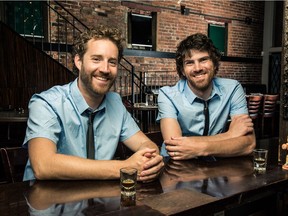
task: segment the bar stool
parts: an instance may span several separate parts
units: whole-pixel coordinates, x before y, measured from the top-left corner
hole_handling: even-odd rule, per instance
[[[246,96],[247,102],[247,104],[249,115],[252,120],[253,121],[255,134],[257,138],[260,136],[259,122],[260,114],[260,107],[261,109],[263,95],[261,94],[256,94],[258,95],[251,94]]]
[[[275,135],[274,134],[274,126],[275,120],[276,114],[275,116],[276,111],[276,107],[278,98],[278,95],[271,95],[265,94],[263,97],[263,107],[261,115],[261,137],[266,137]],[[268,128],[268,131],[271,131],[271,133],[266,133],[267,131]]]

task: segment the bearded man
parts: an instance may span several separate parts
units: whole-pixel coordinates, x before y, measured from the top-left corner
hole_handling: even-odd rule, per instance
[[[23,145],[29,152],[29,158],[24,175],[24,180],[71,179],[115,179],[120,177],[120,168],[129,166],[138,169],[138,181],[151,181],[158,176],[164,164],[156,144],[151,141],[139,128],[123,104],[119,94],[109,91],[117,76],[119,62],[122,57],[123,50],[121,32],[116,28],[111,28],[104,26],[100,26],[82,33],[76,40],[73,53],[74,65],[79,72],[78,77],[71,83],[61,86],[55,86],[50,89],[39,94],[33,95],[29,103],[29,116],[25,139]],[[113,160],[119,141],[135,152],[132,156],[125,160]],[[92,126],[89,133],[93,136],[88,136],[88,123]],[[90,141],[87,141],[86,137],[90,137]]]
[[[203,156],[220,157],[228,157],[246,155],[250,154],[256,145],[253,123],[248,114],[247,105],[244,91],[240,83],[236,80],[220,78],[216,77],[219,68],[220,54],[210,39],[205,34],[197,33],[189,36],[179,43],[176,53],[176,68],[180,79],[175,86],[165,86],[160,89],[158,97],[158,104],[159,110],[157,121],[160,121],[160,126],[164,142],[162,146],[161,154],[165,156],[169,155],[173,160],[184,160]],[[231,122],[228,130],[226,129],[228,120]]]

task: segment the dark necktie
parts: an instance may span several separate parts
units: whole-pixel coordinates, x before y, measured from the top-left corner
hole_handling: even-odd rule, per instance
[[[88,126],[86,142],[87,154],[87,158],[90,159],[95,159],[95,148],[94,139],[93,122],[94,118],[96,113],[92,113],[92,111],[89,115]]]
[[[207,136],[209,131],[209,111],[208,107],[209,101],[210,100],[206,101],[203,100],[204,106],[204,110],[203,110],[205,118],[205,124],[204,129],[203,136]]]
[[[207,136],[209,131],[209,111],[208,107],[209,103],[209,100],[205,101],[205,100],[200,99],[204,105],[204,109],[203,110],[205,119],[205,123],[204,127],[203,136]],[[213,156],[202,156],[197,158],[200,158],[205,161],[216,161],[216,158]],[[203,189],[205,189],[206,186],[204,185],[208,182],[205,183],[204,181]]]

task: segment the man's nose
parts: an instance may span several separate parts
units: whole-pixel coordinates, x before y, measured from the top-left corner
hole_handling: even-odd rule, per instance
[[[201,70],[201,66],[200,62],[196,61],[194,63],[194,70],[197,71]]]
[[[109,62],[103,61],[101,65],[100,71],[101,70],[103,72],[109,72]]]

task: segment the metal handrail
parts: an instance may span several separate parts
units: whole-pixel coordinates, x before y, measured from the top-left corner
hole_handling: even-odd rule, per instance
[[[87,29],[89,28],[75,16],[69,11],[64,7],[57,1],[53,1],[60,6],[63,10],[73,17],[73,19],[74,19]]]
[[[47,10],[48,22],[48,29],[46,25],[43,25],[43,29],[41,29],[41,35],[34,35],[35,25],[32,31],[31,35],[21,35],[26,39],[34,44],[34,46],[38,48],[44,52],[48,55],[53,59],[57,61],[64,66],[73,73],[73,66],[72,61],[69,60],[72,58],[71,52],[74,41],[75,36],[80,33],[89,28],[75,16],[69,11],[58,1],[43,1],[42,4]],[[114,89],[119,93],[119,91],[124,92],[126,96],[131,97],[132,103],[135,103],[137,95],[141,95],[145,93],[149,88],[143,81],[141,75],[143,74],[140,72],[135,72],[135,68],[126,58],[122,58],[119,64],[122,68],[122,74],[127,77],[122,77],[118,75],[120,86],[115,85]],[[128,90],[124,89],[125,86]],[[38,29],[41,26],[37,26]],[[125,84],[122,82],[126,82]],[[123,95],[119,94],[123,97]]]

